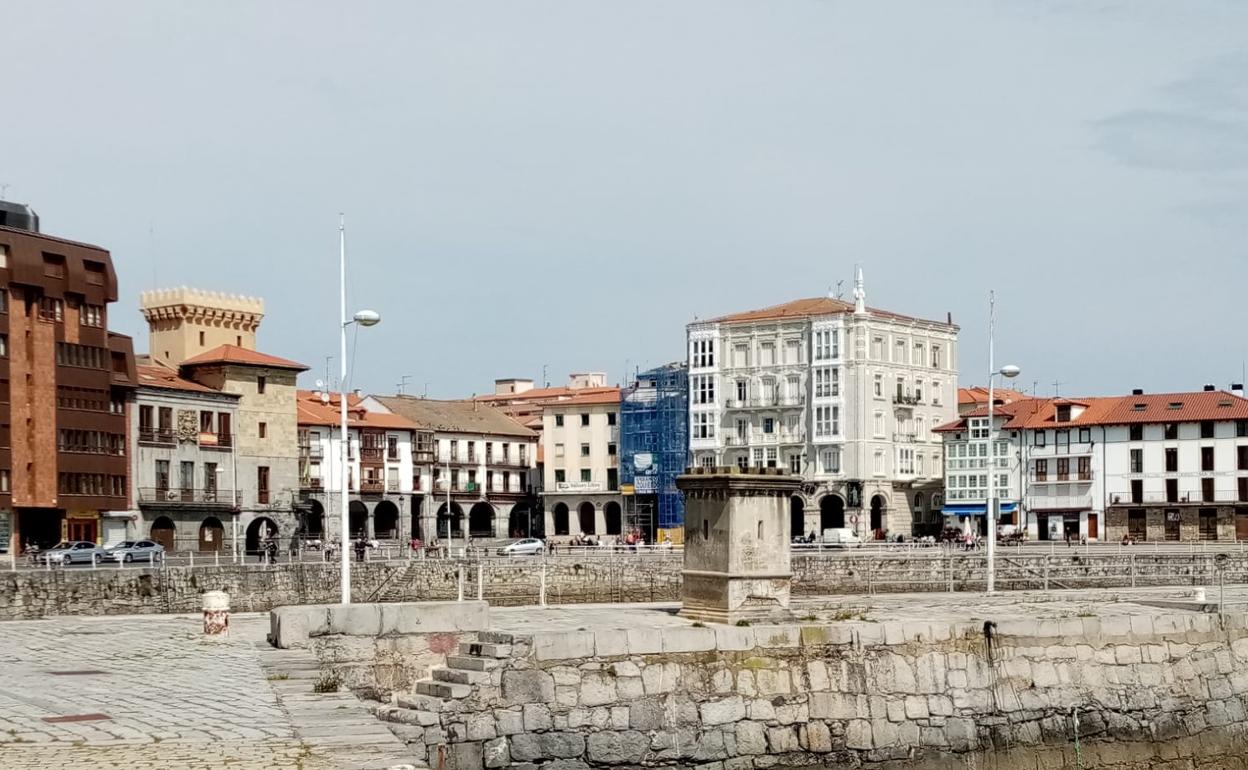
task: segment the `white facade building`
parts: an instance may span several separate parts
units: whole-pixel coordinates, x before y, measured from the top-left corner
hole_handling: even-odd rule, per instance
[[[620,389],[610,388],[596,392],[575,395],[563,400],[546,404],[543,410],[543,501],[546,514],[546,532],[548,536],[589,535],[623,535],[622,499],[619,486]]]
[[[690,450],[696,466],[783,467],[807,482],[791,503],[794,534],[844,526],[854,528],[863,536],[926,533],[936,522],[943,466],[940,440],[931,430],[957,415],[957,326],[867,308],[860,272],[853,305],[833,298],[804,299],[772,307],[690,324],[687,328],[689,373]]]
[[[1030,539],[1120,540],[1126,535],[1138,541],[1248,539],[1248,402],[1239,390],[1232,392],[1209,389],[1199,392],[1095,398],[1026,399],[998,406],[996,466],[1002,523],[1024,525]],[[946,444],[947,523],[962,530],[986,531],[987,418],[985,406],[940,429]]]

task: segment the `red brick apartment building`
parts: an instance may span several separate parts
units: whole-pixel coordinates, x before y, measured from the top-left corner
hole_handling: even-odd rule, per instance
[[[137,384],[131,338],[107,331],[107,307],[118,299],[117,280],[108,250],[38,233],[38,218],[26,207],[0,201],[0,530],[0,542],[10,547],[32,541],[45,546],[63,538],[98,541],[102,533],[102,518],[112,511],[124,516],[129,507],[126,403],[129,392]]]

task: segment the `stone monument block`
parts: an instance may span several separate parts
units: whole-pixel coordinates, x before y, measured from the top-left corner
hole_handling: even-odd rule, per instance
[[[774,469],[696,468],[676,480],[685,498],[685,535],[681,615],[700,621],[733,624],[740,621],[769,622],[792,619],[789,610],[791,575],[789,498],[799,489],[800,480]]]

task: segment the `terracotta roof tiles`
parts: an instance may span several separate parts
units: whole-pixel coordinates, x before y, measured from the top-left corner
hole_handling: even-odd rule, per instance
[[[272,368],[289,369],[300,371],[306,371],[309,367],[296,362],[234,345],[225,344],[196,355],[182,362],[182,366],[194,366],[214,364],[226,364],[259,366]]]
[[[153,365],[140,365],[136,366],[139,387],[151,387],[192,392],[214,394],[238,399],[238,394],[226,393],[180,377],[177,372],[163,365],[155,364]]]
[[[854,303],[827,297],[799,299],[760,309],[731,314],[709,319],[708,323],[742,323],[790,319],[801,319],[821,316],[850,314],[854,313]],[[869,315],[907,321],[914,321],[949,326],[946,322],[928,320],[894,313],[874,308],[866,308]]]

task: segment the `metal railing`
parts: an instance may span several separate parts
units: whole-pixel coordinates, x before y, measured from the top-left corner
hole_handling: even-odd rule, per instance
[[[156,487],[140,487],[137,491],[138,502],[142,504],[217,503],[225,505],[233,505],[235,492],[213,488],[187,488],[158,486]]]

